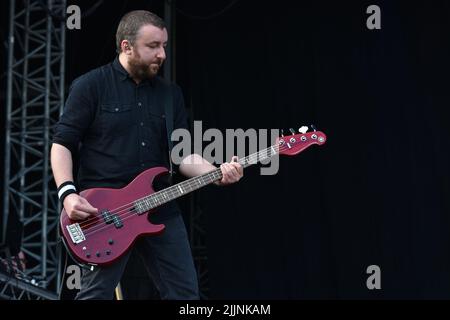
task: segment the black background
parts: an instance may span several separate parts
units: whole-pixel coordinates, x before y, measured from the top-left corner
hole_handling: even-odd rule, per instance
[[[182,87],[192,120],[202,120],[204,129],[295,128],[313,123],[328,136],[327,144],[321,147],[314,146],[295,157],[281,157],[278,175],[261,177],[259,167],[248,168],[239,184],[224,188],[209,188],[196,193],[206,218],[211,299],[448,299],[450,294],[449,147],[449,113],[450,3],[446,1],[261,1],[239,0],[228,8],[229,1],[178,1],[176,20],[176,82]],[[94,14],[82,20],[82,30],[67,31],[67,86],[76,77],[113,59],[115,55],[115,31],[121,16],[132,9],[148,9],[163,16],[162,1],[105,1]],[[376,3],[381,9],[381,30],[370,30],[366,27],[367,7]],[[381,269],[381,290],[368,291],[366,268],[377,264]],[[2,3],[2,41],[7,35],[7,1]],[[87,10],[95,1],[70,1]],[[2,106],[5,98],[5,76],[2,76]],[[6,67],[5,50],[2,50],[2,70]]]

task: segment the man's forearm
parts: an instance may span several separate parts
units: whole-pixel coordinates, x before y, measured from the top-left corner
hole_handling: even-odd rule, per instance
[[[61,145],[53,143],[51,149],[51,165],[53,173],[54,178],[57,186],[61,185],[64,181],[73,181],[73,177],[72,168],[73,168],[72,155],[69,149]]]
[[[217,168],[199,155],[197,154],[191,154],[183,159],[180,165],[179,169],[182,174],[188,178],[197,176],[211,171]]]

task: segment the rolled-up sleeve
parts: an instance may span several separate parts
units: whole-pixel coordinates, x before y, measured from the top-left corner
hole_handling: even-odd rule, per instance
[[[96,107],[97,104],[96,91],[94,86],[95,82],[93,78],[88,74],[74,80],[69,90],[69,94],[64,107],[63,112],[58,122],[54,127],[52,142],[62,145],[69,149],[73,153],[77,150],[79,145],[95,117]]]

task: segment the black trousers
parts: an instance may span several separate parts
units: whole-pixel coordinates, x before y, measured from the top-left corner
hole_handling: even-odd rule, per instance
[[[187,234],[183,219],[180,213],[168,219],[163,222],[166,227],[165,231],[160,235],[143,237],[136,242],[132,250],[136,250],[141,257],[154,283],[160,294],[161,299],[168,300],[194,300],[199,299],[198,281]],[[75,299],[83,300],[94,299],[111,300],[114,296],[114,291],[122,276],[131,252],[131,250],[119,260],[110,266],[102,268],[98,267],[93,270],[83,269],[81,281],[81,289]]]

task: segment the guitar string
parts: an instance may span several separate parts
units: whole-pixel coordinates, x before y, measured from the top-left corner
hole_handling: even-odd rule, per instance
[[[87,227],[84,226],[83,231],[86,231],[85,236],[91,235],[105,228],[110,226],[114,226],[114,224],[108,224],[103,221],[99,223],[94,223]],[[117,212],[116,215],[118,214],[122,221],[131,216],[137,216],[134,214],[138,211],[134,207],[134,205],[128,207],[128,209]],[[246,161],[254,161],[249,159],[252,157],[258,157],[258,154],[254,154],[243,159],[250,158]],[[95,220],[101,220],[103,217],[96,216]],[[211,181],[210,183],[220,179],[220,176],[216,179]],[[220,168],[217,169],[212,172],[220,171]],[[172,196],[177,193],[172,191]],[[144,212],[145,213],[154,208],[152,208]],[[267,151],[271,148],[267,149],[262,151]],[[172,199],[162,204],[164,204],[172,200]],[[161,205],[160,203],[157,207]],[[132,213],[128,215],[127,213]],[[261,151],[257,153],[261,153]],[[207,184],[203,185],[206,186]],[[201,186],[198,187],[201,188]],[[172,188],[174,187],[169,187]]]
[[[259,160],[257,159],[265,157],[265,159],[269,158],[275,155],[277,153],[275,150],[275,154],[272,154],[272,150],[277,146],[274,145],[264,150],[262,150],[249,156],[242,159],[238,162],[243,162],[245,168],[245,161],[248,165],[250,160],[252,162]],[[97,216],[93,219],[97,220],[93,223],[91,223],[92,227],[86,227],[81,229],[86,231],[85,236],[90,235],[97,231],[110,226],[110,224],[103,222],[97,223],[102,217]],[[122,219],[128,212],[132,213],[126,217],[134,216],[137,211],[134,207],[135,200],[132,204],[131,202],[129,207],[124,210],[119,211],[115,213],[116,217],[118,215]],[[209,173],[205,174],[205,176],[213,174],[219,173],[219,177],[209,182],[208,184],[212,183],[212,182],[220,179],[220,168],[219,168]],[[171,189],[170,192],[172,193],[169,197],[177,194],[179,198],[178,192],[178,191],[175,192],[177,185],[166,189],[162,191],[167,193],[170,188],[175,189],[172,191]],[[280,147],[278,153],[284,151],[289,147],[284,146]],[[192,182],[199,177],[194,177],[191,182],[188,183],[188,185],[192,186]],[[155,208],[159,206],[174,199],[170,199],[161,204],[158,204]],[[149,211],[154,208],[150,208],[144,212],[144,213]],[[125,207],[129,204],[121,206]],[[147,198],[149,196],[142,198],[141,199]],[[270,157],[268,154],[270,150]],[[256,158],[257,158],[253,160],[250,158]],[[200,185],[197,189],[201,188]],[[153,196],[157,193],[150,195]],[[111,223],[115,222],[113,220]],[[194,191],[194,189],[190,191]],[[132,208],[132,210],[129,209]]]
[[[113,212],[116,210],[115,215],[120,217],[122,222],[131,217],[136,217],[135,212],[138,212],[135,208],[134,203],[142,199],[149,198],[163,192],[169,194],[168,200],[161,204],[156,203],[156,207],[151,208],[141,213],[146,213],[150,210],[177,198],[184,194],[179,195],[177,188],[180,185],[175,185],[146,197],[136,200],[132,203],[124,205],[110,211]],[[270,158],[278,153],[271,154],[274,148],[278,148],[278,152],[281,152],[287,149],[286,145],[279,147],[276,144],[266,149],[253,154],[242,159],[238,162],[245,167],[254,163],[248,163],[254,161],[258,162],[258,157],[260,161]],[[86,236],[90,235],[108,227],[114,226],[114,224],[111,225],[105,222],[97,223],[95,222],[103,218],[97,215],[89,220],[95,220],[92,227],[84,225],[82,229],[86,231]],[[215,175],[218,175],[217,179],[212,180],[203,186],[207,185],[217,180],[221,179],[221,172],[219,168],[203,175],[206,177],[211,178],[212,173],[212,178],[216,178]],[[194,182],[194,187],[198,186],[197,190],[203,185],[199,185],[194,181],[200,177],[193,177],[191,181],[186,181],[183,183],[187,186],[192,187],[192,182]],[[119,209],[131,205],[126,209],[117,211]],[[171,199],[173,195],[177,195],[175,198]],[[188,192],[194,191],[196,188]],[[270,157],[268,154],[270,150]],[[86,221],[82,222],[86,224]]]
[[[273,154],[272,153],[272,148],[273,148],[277,147],[275,145],[263,150],[262,150],[256,153],[246,157],[240,160],[242,161],[239,162],[244,162],[244,167],[245,165],[245,159],[249,165],[248,161],[249,162],[256,161],[263,156],[264,156],[264,152],[266,152],[266,156],[265,154],[266,159],[272,157],[277,153]],[[94,223],[90,225],[93,227],[83,228],[82,227],[83,231],[86,231],[85,236],[90,236],[95,233],[109,227],[114,226],[114,224],[106,224],[108,223],[102,221],[102,222],[98,223]],[[117,212],[116,215],[120,212],[119,216],[121,219],[121,221],[124,221],[131,217],[136,216],[134,212],[137,212],[134,208],[134,205],[130,205],[128,209]],[[280,147],[278,153],[290,148],[283,145],[284,146]],[[217,172],[220,172],[220,168],[217,169],[209,173],[205,174],[206,175]],[[101,221],[102,217],[97,216],[93,219],[97,220]],[[166,190],[171,188],[175,189],[176,185],[171,187],[164,190]],[[210,183],[212,182],[220,179],[220,175],[219,178],[211,181]],[[268,151],[270,151],[271,156],[269,157],[268,155]],[[144,212],[145,213],[154,208],[152,208]],[[251,158],[255,158],[256,156],[256,159],[250,160]],[[174,199],[164,202],[166,203]],[[129,210],[129,208],[133,208],[132,210]],[[195,179],[196,177],[192,178],[190,179]],[[157,207],[161,205],[163,204],[159,204]],[[131,213],[128,216],[127,213]],[[144,198],[140,198],[142,199],[146,198],[145,196]],[[122,207],[126,206],[128,205],[124,205]],[[174,193],[173,191],[172,196]]]
[[[248,158],[248,160],[253,157],[256,157],[256,161],[258,160],[258,156],[262,158],[260,154],[264,152],[265,150],[266,154],[266,159],[269,158],[277,154],[277,152],[274,152],[276,153],[272,155],[272,148],[278,147],[278,153],[283,151],[287,149],[284,145],[281,147],[274,145],[264,150],[262,150],[245,158],[240,161],[244,162],[244,168],[245,166],[245,161],[242,160],[244,160]],[[85,235],[86,236],[91,236],[96,233],[101,231],[109,227],[116,227],[112,224],[100,223],[89,229],[83,229],[87,231]],[[124,221],[130,219],[128,218],[136,217],[135,212],[134,214],[135,209],[131,210],[127,210],[126,212],[130,212],[130,214],[126,216],[125,217],[126,213],[122,214],[122,218],[121,221],[124,222]],[[219,168],[211,172],[213,172],[221,171],[220,170],[220,168]],[[269,157],[268,155],[268,151],[270,150],[270,152],[271,156]],[[208,175],[212,173],[210,172],[204,175]],[[96,226],[100,226],[94,230],[93,230]],[[249,165],[251,164],[247,162],[248,166]],[[209,183],[216,181],[214,180]],[[221,179],[219,177],[217,180]],[[169,200],[170,201],[173,199]]]
[[[109,211],[112,215],[119,215],[125,212],[129,212],[129,209],[134,207],[136,202],[144,201],[153,197],[157,206],[164,204],[164,203],[159,204],[157,199],[158,194],[168,193],[169,197],[174,195],[178,193],[178,185],[175,185],[168,188],[136,200],[131,203],[125,204]],[[265,152],[268,159],[269,157],[267,154],[269,150],[271,153],[271,157],[275,155],[271,151],[273,146],[268,148],[260,151],[244,158],[238,161],[241,165],[245,165],[245,162],[253,162],[257,163],[258,158],[262,158]],[[96,220],[104,218],[100,214],[93,217],[80,223],[79,226],[86,229],[89,228],[92,222],[96,225]],[[215,176],[216,174],[219,175],[217,178],[209,182],[205,181],[206,185],[221,178],[221,172],[220,167],[208,173],[204,173],[204,177],[211,175]],[[198,182],[194,181],[200,177],[194,177],[181,183],[188,187],[196,186]]]

